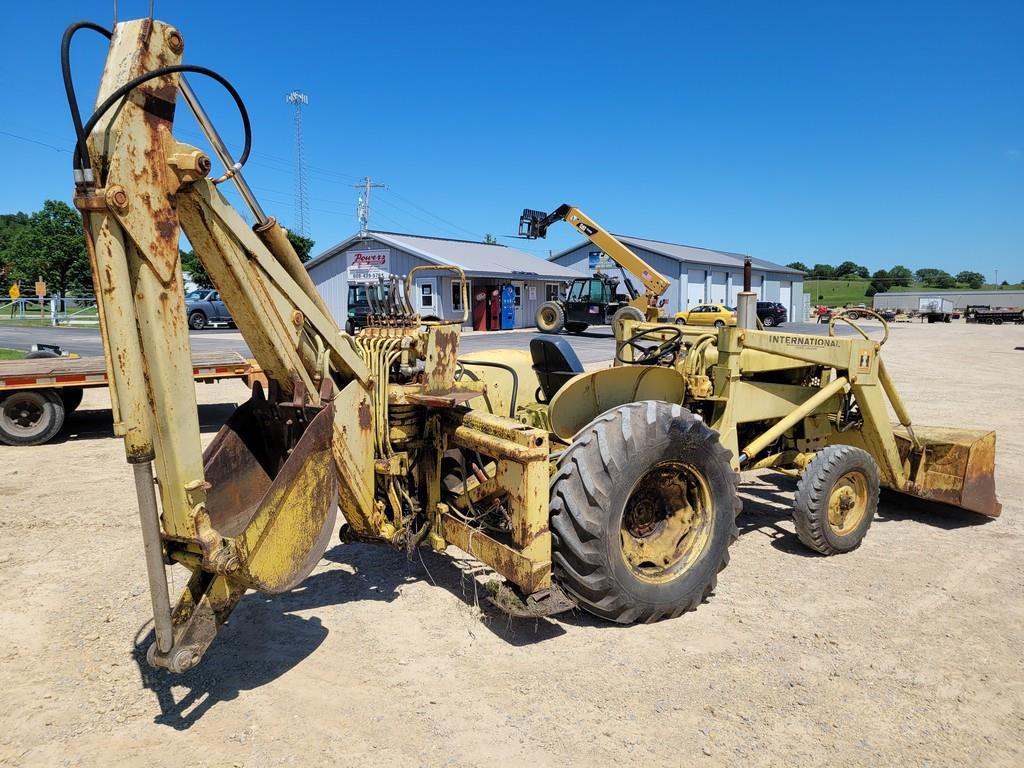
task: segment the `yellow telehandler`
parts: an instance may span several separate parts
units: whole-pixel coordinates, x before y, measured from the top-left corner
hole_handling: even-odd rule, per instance
[[[69,26],[61,48],[65,80],[77,141],[74,154],[75,202],[82,214],[96,293],[115,423],[133,471],[154,616],[150,663],[179,673],[196,665],[245,591],[283,592],[302,582],[326,550],[341,511],[340,538],[402,548],[458,546],[503,577],[493,602],[515,615],[548,615],[575,605],[616,622],[652,621],[695,608],[712,591],[736,533],[738,472],[752,467],[804,468],[796,514],[802,537],[821,552],[846,551],[860,541],[876,505],[878,484],[998,515],[992,482],[994,434],[912,430],[872,341],[725,328],[716,334],[625,319],[618,367],[585,375],[564,339],[538,337],[529,354],[506,350],[459,356],[459,334],[466,317],[428,321],[414,313],[408,298],[416,270],[373,290],[368,324],[353,336],[339,329],[277,221],[264,213],[241,173],[252,141],[243,99],[221,74],[181,61],[186,42],[178,29],[150,18],[119,23],[112,31],[86,21]],[[267,379],[201,450],[178,242],[184,231]],[[111,38],[95,110],[83,122],[75,98],[68,55],[73,36],[84,28]],[[241,115],[246,140],[237,160],[231,155],[185,77],[210,77],[228,90]],[[215,179],[209,155],[176,139],[173,130],[178,97],[194,115],[224,169]],[[172,608],[165,570],[174,563],[192,575]],[[221,183],[235,184],[255,223],[251,227],[219,191]],[[896,407],[903,427],[894,431],[885,413],[884,396]]]

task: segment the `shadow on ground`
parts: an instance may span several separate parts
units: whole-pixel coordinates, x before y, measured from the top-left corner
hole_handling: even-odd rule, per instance
[[[71,441],[110,438],[114,437],[112,414],[111,409],[96,409],[94,410],[78,410],[67,416],[63,428],[49,443],[62,443]],[[216,404],[200,404],[198,408],[200,431],[204,433],[216,433],[238,406],[238,403],[218,403]]]
[[[480,607],[482,625],[504,641],[515,646],[531,645],[565,634],[565,629],[550,619],[512,619],[486,602],[484,589],[474,577],[490,571],[472,560],[461,560],[427,551],[415,552],[411,561],[405,553],[374,545],[356,543],[336,546],[324,554],[327,561],[348,566],[314,573],[296,589],[279,595],[249,593],[237,606],[196,669],[177,675],[148,666],[145,655],[154,638],[150,622],[141,629],[131,655],[139,668],[144,686],[153,692],[161,710],[154,722],[186,731],[218,703],[235,699],[242,691],[256,689],[279,678],[316,651],[329,632],[318,616],[306,618],[295,614],[325,607],[369,600],[389,603],[400,597],[403,585],[424,581],[444,589],[468,605]]]

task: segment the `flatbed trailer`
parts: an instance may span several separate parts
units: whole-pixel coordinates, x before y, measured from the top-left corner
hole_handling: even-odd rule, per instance
[[[60,430],[66,417],[80,405],[85,389],[107,387],[109,382],[104,357],[65,357],[55,356],[0,362],[0,444],[18,446],[43,444],[53,438]],[[192,354],[193,378],[198,382],[210,382],[232,378],[245,378],[248,383],[261,372],[254,362],[235,352],[217,351]]]

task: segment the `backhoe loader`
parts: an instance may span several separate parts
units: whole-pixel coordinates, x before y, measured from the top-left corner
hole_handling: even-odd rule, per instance
[[[836,509],[839,531],[820,551],[847,549],[842,530],[872,511],[877,489],[869,462],[879,462],[885,483],[911,494],[936,496],[986,514],[998,514],[991,479],[994,436],[913,432],[905,416],[901,433],[887,426],[881,392],[897,403],[874,342],[723,329],[718,335],[627,320],[621,367],[583,375],[560,339],[535,338],[530,354],[507,350],[459,356],[459,334],[466,317],[434,321],[417,316],[408,300],[415,273],[383,281],[369,291],[367,324],[352,336],[339,329],[277,221],[263,211],[242,173],[252,143],[244,101],[226,78],[206,67],[182,63],[185,39],[176,28],[151,18],[118,23],[112,31],[84,21],[68,27],[62,47],[65,81],[77,142],[74,154],[75,203],[81,212],[93,276],[115,423],[133,473],[155,623],[149,663],[179,673],[197,664],[247,589],[276,593],[294,588],[313,570],[337,529],[342,542],[370,542],[402,549],[459,547],[497,572],[492,602],[513,615],[550,615],[576,605],[615,622],[652,621],[696,608],[712,591],[736,533],[738,471],[755,466],[804,467],[807,503]],[[202,450],[194,389],[178,241],[185,233],[267,379]],[[78,111],[69,62],[70,41],[83,28],[111,38],[95,109],[85,122]],[[211,77],[229,92],[242,118],[245,145],[235,160],[185,77]],[[224,170],[214,179],[210,155],[174,138],[178,97],[193,114]],[[187,568],[190,580],[172,608],[165,567]],[[223,183],[234,183],[255,224],[250,226],[219,191]],[[861,451],[833,485],[836,446]]]

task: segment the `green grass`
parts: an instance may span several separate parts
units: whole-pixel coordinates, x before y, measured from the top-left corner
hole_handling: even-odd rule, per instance
[[[24,358],[25,354],[24,352],[17,350],[5,348],[0,348],[0,360],[15,360]]]

